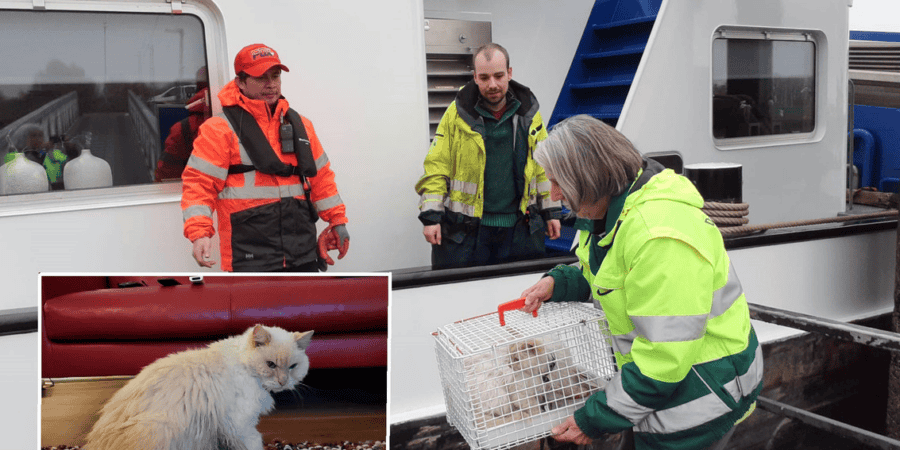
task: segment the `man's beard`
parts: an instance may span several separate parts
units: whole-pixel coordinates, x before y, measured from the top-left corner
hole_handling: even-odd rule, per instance
[[[497,101],[495,102],[490,101],[487,96],[481,95],[481,99],[487,104],[491,106],[495,106],[499,105],[506,99],[506,95],[501,95]]]

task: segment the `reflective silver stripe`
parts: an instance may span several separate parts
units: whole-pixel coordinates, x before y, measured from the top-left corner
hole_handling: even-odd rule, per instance
[[[190,218],[194,217],[201,216],[212,218],[212,212],[211,208],[205,205],[195,205],[187,208],[183,210],[183,220],[186,221]]]
[[[318,201],[314,203],[314,205],[317,211],[323,211],[343,204],[341,197],[337,193],[335,195]]]
[[[700,315],[670,316],[629,316],[635,327],[639,335],[644,337],[651,342],[678,342],[695,340],[701,338],[705,333],[708,314]]]
[[[633,342],[638,336],[642,336],[651,342],[675,342],[688,341],[700,339],[706,332],[707,315],[695,315],[691,316],[629,316],[636,328],[627,334],[612,335],[613,349],[623,354],[631,353]]]
[[[636,432],[649,433],[673,433],[691,429],[709,422],[732,411],[715,393],[710,393],[704,396],[684,404],[667,409],[653,412],[645,417],[643,421],[637,424],[634,429]]]
[[[537,191],[540,193],[547,193],[547,195],[542,195],[545,197],[549,196],[549,192],[551,188],[551,183],[548,181],[543,181],[538,183],[537,184]]]
[[[218,199],[265,199],[294,197],[304,195],[304,190],[300,184],[290,184],[292,185],[272,186],[256,186],[234,187],[225,187],[219,195]]]
[[[469,216],[474,216],[475,207],[472,205],[468,205],[461,202],[449,200],[449,197],[445,203],[445,207],[451,211],[457,212]]]
[[[725,388],[736,402],[741,398],[750,395],[763,379],[763,356],[761,346],[757,345],[753,362],[746,373],[739,376],[724,385]]]
[[[743,293],[742,287],[733,266],[730,263],[729,267],[728,280],[726,285],[714,292],[712,305],[709,317],[712,318],[717,317],[725,313],[732,305]]]
[[[419,207],[421,211],[444,211],[443,200],[444,196],[436,194],[422,194],[420,197]]]
[[[617,373],[606,387],[608,405],[615,411],[635,424],[635,431],[647,433],[672,433],[687,430],[701,425],[728,413],[732,410],[713,392],[684,404],[663,410],[656,411],[636,403],[625,391],[621,381],[621,373]],[[750,394],[763,379],[763,359],[761,346],[756,346],[755,359],[747,373],[739,376],[724,386],[736,401]],[[740,395],[735,395],[735,390]]]
[[[317,172],[318,171],[323,169],[326,164],[328,164],[329,160],[326,154],[325,155],[324,151],[320,157],[316,159],[315,164]]]
[[[224,181],[227,178],[228,172],[227,168],[222,168],[192,154],[189,159],[187,165],[190,167],[195,169],[204,174]]]
[[[254,170],[247,172],[243,173],[244,179],[244,185],[247,186],[253,186],[256,184],[255,179],[255,177],[257,173],[258,172]]]
[[[477,193],[478,186],[476,183],[472,183],[459,180],[450,180],[449,188],[452,190],[458,191],[467,194],[473,195]]]
[[[631,351],[634,339],[639,335],[636,329],[630,332],[630,333],[622,335],[612,335],[612,343],[614,350],[622,354],[629,354]]]
[[[636,425],[635,431],[650,433],[673,433],[693,428],[708,422],[730,412],[731,408],[724,403],[716,394],[711,393],[702,397],[681,405],[671,408],[654,412],[646,417],[643,422]],[[753,392],[763,378],[763,358],[761,346],[757,346],[754,360],[747,372],[724,385],[725,389],[730,393],[736,402]]]
[[[635,402],[627,393],[624,389],[621,378],[621,372],[617,372],[607,385],[605,389],[607,396],[607,405],[612,409],[630,421],[634,424],[638,424],[649,414],[653,412],[653,409],[641,405]]]

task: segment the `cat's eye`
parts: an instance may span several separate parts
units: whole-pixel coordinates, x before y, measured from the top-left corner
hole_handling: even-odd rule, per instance
[[[274,362],[270,361],[267,361],[267,364],[269,368],[273,368],[273,369],[277,367],[277,366]]]
[[[293,364],[288,368],[290,369],[294,369],[297,365],[296,363],[294,364]]]

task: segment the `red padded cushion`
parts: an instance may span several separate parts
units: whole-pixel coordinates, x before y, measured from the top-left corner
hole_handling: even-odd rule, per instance
[[[372,277],[374,278],[338,279],[292,278],[275,283],[267,281],[251,281],[232,285],[232,295],[233,329],[242,331],[257,323],[277,326],[293,331],[315,330],[317,334],[328,333],[386,330],[388,319],[388,292],[387,277]]]
[[[227,287],[220,286],[200,288],[189,286],[149,287],[78,292],[47,300],[43,306],[43,325],[50,341],[83,340],[201,339],[228,334],[229,310],[229,295]]]
[[[172,353],[208,345],[209,342],[193,341],[160,341],[81,343],[49,343],[45,342],[42,357],[42,377],[49,378],[135,375],[145,366],[160,358]],[[387,367],[387,332],[373,333],[321,336],[314,335],[307,352],[311,368],[342,368]]]
[[[319,334],[387,330],[388,298],[387,277],[373,277],[338,279],[311,277],[268,277],[263,279],[234,278],[236,283],[213,283],[201,285],[158,286],[96,290],[73,293],[46,300],[43,306],[43,326],[50,341],[88,341],[164,339],[187,340],[235,335],[258,323],[285,328],[290,331],[314,330]]]

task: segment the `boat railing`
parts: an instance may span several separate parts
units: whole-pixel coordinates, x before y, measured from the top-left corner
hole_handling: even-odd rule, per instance
[[[79,117],[78,96],[76,91],[72,91],[49,102],[0,129],[0,149],[7,143],[7,136],[11,137],[21,126],[31,123],[39,124],[48,136],[62,135]]]
[[[128,110],[135,130],[139,137],[140,149],[144,157],[144,165],[149,174],[150,178],[153,179],[157,160],[159,159],[162,150],[159,138],[160,134],[159,125],[154,114],[148,106],[133,92],[129,89],[128,94]]]
[[[750,303],[749,306],[751,319],[821,334],[830,337],[889,351],[900,352],[900,334],[873,328]],[[805,424],[824,431],[846,437],[868,446],[880,449],[900,449],[900,441],[848,424],[761,396],[757,399],[757,405],[762,409],[772,413],[798,420]]]

